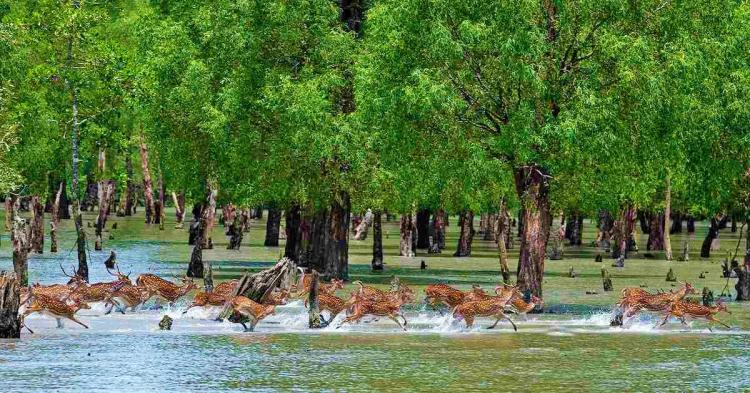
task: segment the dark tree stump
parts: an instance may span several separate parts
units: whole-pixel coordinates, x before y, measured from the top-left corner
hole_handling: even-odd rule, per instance
[[[416,218],[416,232],[417,236],[416,249],[429,249],[430,245],[429,237],[430,229],[429,231],[430,223],[430,210],[426,209],[422,209],[417,211]]]
[[[273,207],[268,208],[268,215],[267,219],[265,239],[264,242],[264,246],[269,247],[279,247],[280,220],[281,222],[281,210]]]
[[[746,301],[750,300],[750,250],[747,250],[744,263],[744,267],[738,264],[734,264],[733,269],[738,279],[735,288],[737,292],[736,301]]]
[[[20,306],[20,287],[19,282],[14,274],[7,274],[3,271],[0,275],[0,338],[20,338],[21,320],[18,314],[18,310]]]
[[[710,226],[701,248],[701,252],[700,256],[704,258],[709,258],[710,256],[711,245],[714,239],[718,238],[719,232],[719,221],[715,218],[711,218]],[[688,226],[688,230],[690,233],[690,223]]]
[[[672,268],[670,268],[667,274],[666,279],[667,282],[676,282],[677,280],[676,274],[674,272]]]
[[[239,250],[243,236],[243,232],[240,223],[240,215],[235,215],[232,222],[229,226],[226,231],[226,235],[229,236],[229,243],[226,249],[235,250]]]
[[[167,315],[164,315],[164,316],[159,323],[159,326],[160,330],[171,330],[172,325],[173,323],[173,319]]]
[[[613,291],[613,286],[611,278],[607,269],[603,268],[602,267],[601,272],[603,283],[603,290],[606,292]]]

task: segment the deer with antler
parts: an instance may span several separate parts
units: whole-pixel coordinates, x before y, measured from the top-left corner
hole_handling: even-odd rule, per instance
[[[517,328],[514,322],[505,314],[506,308],[513,296],[517,291],[516,287],[498,286],[495,289],[496,296],[492,296],[487,299],[462,303],[453,308],[453,317],[457,319],[464,319],[467,327],[473,326],[474,321],[477,316],[492,317],[496,319],[493,325],[489,326],[488,329],[494,329],[502,319],[508,320],[517,332]]]
[[[81,309],[90,309],[89,305],[82,301],[80,297],[72,296],[73,304],[70,305],[58,299],[52,297],[36,294],[33,298],[30,305],[26,309],[23,314],[23,318],[33,313],[38,313],[56,318],[58,328],[62,328],[62,318],[68,319],[88,329],[88,326],[75,318],[75,313]]]
[[[665,317],[659,326],[663,326],[672,316],[677,317],[684,324],[686,324],[686,318],[701,319],[705,319],[711,323],[718,323],[728,328],[732,328],[730,326],[715,318],[715,315],[720,312],[724,312],[731,314],[726,304],[719,300],[715,306],[704,306],[704,305],[682,300],[676,300],[670,304]],[[710,325],[709,326],[709,330],[711,330]]]
[[[251,325],[249,329],[244,322],[240,322],[246,331],[253,331],[256,325],[264,318],[275,313],[275,305],[262,305],[242,295],[238,295],[233,298],[231,302],[231,306],[234,312],[235,312],[250,319]]]
[[[172,305],[181,297],[185,295],[193,289],[197,289],[197,285],[193,282],[192,278],[186,277],[182,278],[182,286],[177,285],[153,274],[142,274],[136,279],[137,285],[145,289],[148,294],[147,300],[154,296],[160,297],[168,301]]]
[[[149,297],[148,292],[146,289],[140,286],[129,284],[125,284],[120,288],[113,291],[105,301],[105,305],[112,305],[105,313],[105,315],[110,314],[113,309],[116,308],[124,315],[126,309],[130,308],[132,311],[136,311],[136,308],[145,302]]]
[[[80,296],[82,300],[88,303],[101,302],[107,302],[111,297],[113,293],[127,285],[132,285],[128,275],[121,273],[118,266],[116,273],[111,271],[108,266],[106,271],[117,279],[115,281],[89,284],[82,280],[78,280],[75,289],[73,290],[73,294]],[[73,276],[67,275],[73,279],[77,279]]]

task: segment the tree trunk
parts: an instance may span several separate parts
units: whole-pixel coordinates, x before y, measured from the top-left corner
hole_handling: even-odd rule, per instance
[[[700,256],[704,258],[709,258],[710,256],[711,246],[714,239],[718,238],[719,226],[719,220],[715,217],[710,220],[710,226],[701,248],[701,252]]]
[[[309,322],[308,327],[312,329],[313,328],[322,328],[320,312],[318,300],[319,277],[319,273],[314,269],[311,274],[311,282],[310,289],[308,295],[308,302],[309,312],[308,310]]]
[[[211,273],[211,262],[203,259],[203,249],[207,248],[208,242],[208,223],[211,207],[211,201],[213,200],[215,204],[216,191],[209,187],[205,198],[205,202],[199,205],[194,208],[195,221],[193,225],[194,229],[194,244],[187,273],[187,277],[204,278],[204,285],[207,292],[211,292],[213,285]]]
[[[416,220],[417,247],[417,249],[429,249],[429,233],[430,213],[430,209],[421,209],[417,211]]]
[[[443,209],[438,209],[433,215],[432,228],[434,232],[433,239],[433,244],[431,247],[431,253],[440,254],[441,250],[445,248],[445,229],[447,224],[445,212]]]
[[[733,266],[733,269],[738,279],[737,283],[734,285],[737,292],[736,301],[750,301],[750,250],[747,250],[744,259],[744,263]],[[748,232],[750,232],[750,227],[748,227]]]
[[[381,219],[382,213],[378,210],[376,210],[373,215],[373,258],[371,262],[372,270],[375,271],[382,271],[384,268],[383,254],[382,239],[382,224]]]
[[[159,175],[157,183],[158,195],[158,199],[155,205],[154,211],[155,215],[155,223],[159,224],[159,230],[164,230],[165,220],[165,194],[166,192],[162,174],[159,171]]]
[[[11,235],[11,239],[13,246],[12,258],[15,274],[21,286],[25,287],[29,285],[28,278],[28,255],[31,250],[31,235],[29,226],[26,221],[26,220],[14,214],[13,222],[13,226]]]
[[[671,228],[670,220],[671,216],[671,182],[669,177],[667,177],[666,184],[665,200],[664,221],[663,232],[664,230],[664,236],[663,240],[665,253],[665,259],[668,261],[672,261],[673,257],[672,251],[670,234]]]
[[[331,204],[330,208],[319,212],[314,216],[310,230],[310,242],[307,248],[306,256],[304,261],[307,266],[323,272],[323,277],[327,280],[334,278],[348,280],[348,239],[351,207],[348,192],[340,192]]]
[[[233,298],[238,295],[242,295],[260,304],[264,302],[276,288],[286,289],[290,289],[295,274],[297,270],[296,265],[291,259],[283,258],[273,267],[254,274],[246,273],[242,276],[235,290],[230,297]],[[233,314],[231,306],[227,305],[219,315],[219,319],[223,319],[228,317]]]
[[[507,211],[507,203],[504,198],[501,204],[501,206],[499,215],[496,221],[496,241],[498,245],[498,251],[500,266],[500,271],[503,278],[503,283],[510,284],[510,273],[508,265],[508,257],[506,244],[510,231],[510,217]]]
[[[125,163],[127,176],[126,185],[126,193],[124,209],[124,216],[131,216],[134,211],[134,205],[135,185],[133,181],[133,172],[132,159],[129,152],[126,155]]]
[[[642,233],[646,234],[651,232],[651,223],[653,219],[653,213],[648,213],[640,209],[637,214],[638,219],[640,223],[641,231]]]
[[[465,210],[461,212],[459,219],[460,233],[456,251],[454,254],[455,257],[466,257],[471,255],[471,248],[475,231],[474,230],[473,225],[474,213],[470,210]]]
[[[554,229],[551,230],[550,236],[552,244],[551,245],[551,249],[550,260],[559,260],[563,259],[564,252],[565,224],[565,218],[564,213],[561,212],[559,216],[559,225],[554,225]]]
[[[149,169],[149,157],[148,148],[145,141],[145,137],[143,133],[140,134],[140,147],[141,165],[143,173],[144,196],[145,214],[145,224],[152,224],[155,219],[154,215],[155,209],[153,194],[153,188],[151,176]]]
[[[102,248],[102,235],[105,228],[109,213],[110,205],[110,201],[114,193],[114,182],[110,180],[104,180],[99,183],[98,192],[99,203],[98,210],[98,215],[96,220],[95,241],[95,250],[100,251]]]
[[[406,257],[410,258],[415,256],[414,251],[412,248],[412,240],[413,232],[415,228],[413,214],[412,212],[406,214],[402,214],[401,218],[400,233],[400,256]]]
[[[207,239],[206,248],[209,249],[213,249],[213,244],[211,235],[213,231],[215,224],[216,202],[218,192],[219,191],[211,186],[210,185],[208,195],[208,205],[207,203],[208,210],[206,213],[206,235],[205,239]]]
[[[600,209],[598,214],[598,218],[597,231],[596,245],[602,248],[606,253],[610,252],[611,244],[610,244],[612,233],[613,228],[613,224],[612,217],[609,211],[604,209]]]
[[[366,240],[369,230],[370,226],[372,225],[373,217],[373,213],[369,208],[365,213],[360,223],[356,226],[354,238],[356,240]]]
[[[665,236],[664,231],[664,215],[655,213],[651,215],[651,219],[649,227],[650,231],[648,240],[647,245],[647,250],[655,251],[658,250],[664,250],[664,240]]]
[[[244,232],[242,231],[240,223],[240,215],[234,214],[232,218],[232,222],[227,229],[226,234],[230,237],[229,242],[227,249],[238,250],[240,249],[240,247]]]
[[[184,193],[180,192],[179,195],[172,191],[172,196],[175,209],[176,223],[174,229],[182,229],[184,225],[185,202],[185,198]]]
[[[31,204],[30,208],[33,213],[33,217],[31,223],[31,234],[30,232],[31,251],[39,254],[43,254],[44,240],[44,207],[40,200],[39,196],[35,195],[31,199]]]
[[[60,218],[60,212],[59,214],[61,195],[64,189],[64,182],[61,182],[59,186],[58,190],[55,195],[52,205],[50,228],[50,252],[54,253],[58,252],[58,244],[57,231],[59,226]]]
[[[20,287],[18,279],[12,274],[0,273],[0,339],[7,339],[20,338],[21,320],[19,316],[20,300]]]
[[[570,246],[578,246],[582,245],[583,219],[583,217],[580,212],[575,212],[570,214],[567,221],[565,231],[565,236],[569,241]]]
[[[522,232],[518,267],[517,272],[517,285],[522,292],[529,292],[541,298],[547,240],[549,236],[551,217],[550,213],[548,176],[544,169],[535,165],[516,168],[514,175],[517,193],[523,207],[522,212],[523,232]]]
[[[301,263],[302,255],[304,248],[302,242],[302,232],[301,228],[302,224],[302,219],[299,205],[295,204],[285,212],[285,222],[286,240],[284,257],[289,259],[299,264]]]
[[[13,202],[10,196],[7,196],[5,200],[5,227],[6,231],[10,232],[12,229],[13,215],[14,213]]]
[[[279,245],[280,224],[281,220],[282,211],[278,209],[271,205],[268,210],[268,214],[267,218],[265,239],[264,246],[269,247],[278,247]]]
[[[682,222],[683,218],[681,214],[673,211],[672,216],[670,221],[671,223],[670,234],[675,234],[682,233],[683,229],[682,228]]]

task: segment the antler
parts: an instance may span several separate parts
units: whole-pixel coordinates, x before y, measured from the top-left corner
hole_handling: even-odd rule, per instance
[[[74,278],[77,276],[73,275],[70,275],[66,272],[62,266],[61,262],[59,262],[59,266],[62,271],[64,275],[70,278]]]

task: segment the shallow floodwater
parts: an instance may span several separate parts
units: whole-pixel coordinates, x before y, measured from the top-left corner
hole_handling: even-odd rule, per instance
[[[750,332],[741,329],[708,331],[702,322],[683,327],[674,322],[665,328],[653,328],[658,321],[645,316],[623,328],[609,328],[609,314],[531,316],[517,319],[518,333],[505,321],[494,330],[486,330],[489,320],[478,320],[480,326],[469,329],[451,318],[417,308],[406,313],[409,331],[403,333],[390,319],[367,320],[357,325],[335,328],[343,317],[339,316],[328,328],[312,332],[306,329],[306,312],[299,301],[277,308],[277,314],[261,322],[253,333],[243,332],[240,325],[212,321],[217,311],[196,309],[182,315],[187,299],[172,309],[155,309],[152,305],[134,313],[105,315],[101,304],[78,314],[90,330],[66,321],[60,330],[53,319],[33,314],[26,321],[36,334],[23,333],[21,340],[0,341],[0,392],[62,391],[67,392],[113,391],[358,391],[512,391],[743,391],[750,388],[750,376],[745,370],[750,361]],[[146,243],[118,248],[123,271],[138,273],[149,271],[164,275],[179,275],[176,266],[158,262],[158,245]],[[63,282],[55,256],[31,261],[30,280],[46,283]],[[158,331],[157,323],[165,313],[174,318],[173,331]],[[92,268],[92,281],[109,279],[99,263]],[[0,259],[0,269],[8,269],[9,260]],[[70,265],[75,256],[59,256]],[[91,255],[96,261],[103,260],[105,253]]]

